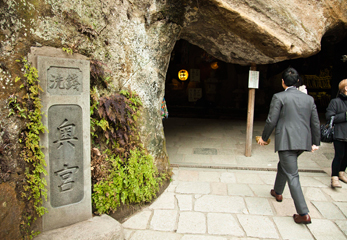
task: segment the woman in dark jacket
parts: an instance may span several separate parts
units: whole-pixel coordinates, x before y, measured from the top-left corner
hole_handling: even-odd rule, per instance
[[[347,165],[347,79],[343,79],[339,84],[339,91],[337,97],[331,100],[328,107],[326,111],[326,117],[327,121],[330,121],[331,117],[334,116],[334,138],[333,143],[335,152],[335,156],[332,163],[332,171],[331,186],[334,188],[340,188],[342,187],[339,181],[340,180],[343,182],[347,183],[347,177],[345,176],[345,172]]]

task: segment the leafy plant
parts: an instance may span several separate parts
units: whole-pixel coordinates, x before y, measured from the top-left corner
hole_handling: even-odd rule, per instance
[[[62,50],[68,54],[72,54],[71,55],[73,54],[73,50],[71,48],[67,48],[63,47]]]
[[[130,154],[126,165],[119,155],[112,154],[105,160],[110,162],[111,167],[108,171],[106,178],[94,184],[92,197],[94,205],[98,214],[102,214],[111,211],[115,211],[120,204],[138,203],[149,202],[155,196],[159,189],[159,184],[163,179],[159,177],[158,171],[154,165],[152,157],[145,153],[143,149],[136,148],[135,150],[130,150]]]
[[[123,90],[118,93],[100,96],[98,89],[95,86],[91,92],[91,129],[94,145],[104,149],[104,154],[100,154],[100,150],[93,148],[99,154],[92,154],[92,172],[93,192],[92,194],[93,206],[97,214],[107,213],[116,210],[121,203],[126,204],[149,202],[156,194],[162,181],[167,177],[164,174],[160,175],[154,165],[152,156],[146,153],[142,145],[139,140],[139,132],[137,128],[137,120],[142,103],[139,97],[135,94],[131,92]]]
[[[41,110],[42,106],[38,93],[43,91],[39,84],[37,69],[31,66],[24,57],[22,60],[16,60],[17,62],[21,62],[24,66],[25,71],[24,76],[25,79],[20,87],[26,89],[26,94],[21,99],[16,95],[11,95],[8,100],[8,104],[10,109],[9,117],[14,114],[18,117],[26,119],[26,129],[21,134],[19,142],[24,144],[23,150],[21,154],[23,158],[29,165],[25,172],[27,185],[24,186],[24,191],[21,196],[32,202],[38,216],[42,216],[47,210],[42,204],[43,198],[47,199],[47,190],[45,187],[47,184],[44,178],[41,178],[41,174],[48,175],[44,167],[46,165],[43,152],[39,143],[40,139],[39,134],[47,131],[46,127],[42,124],[42,114]],[[27,219],[29,227],[31,222],[37,219],[30,216]],[[15,80],[16,82],[20,80],[18,76]]]
[[[8,117],[15,114],[19,117],[26,118],[25,109],[22,109],[21,106],[22,105],[20,101],[16,95],[12,94],[9,98],[8,100],[8,104],[10,108],[10,114],[9,112]]]
[[[101,134],[96,134],[96,127],[101,127],[102,135],[106,137],[106,145],[111,149],[119,154],[120,154],[121,159],[128,157],[130,150],[135,148],[138,143],[137,127],[135,122],[138,116],[138,109],[142,104],[139,98],[134,94],[124,91],[107,96],[106,95],[99,97],[96,87],[91,93],[92,99],[92,104],[91,111],[92,115],[91,122],[92,122],[91,127],[92,136],[97,136]]]

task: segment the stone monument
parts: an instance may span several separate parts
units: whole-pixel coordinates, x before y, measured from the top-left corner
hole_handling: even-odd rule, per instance
[[[42,120],[44,125],[48,128],[49,132],[41,135],[41,143],[47,165],[46,169],[48,174],[46,177],[48,191],[47,196],[47,201],[44,201],[44,206],[48,209],[48,213],[44,214],[42,218],[42,230],[46,231],[66,226],[86,220],[92,217],[91,200],[90,146],[90,86],[89,79],[90,74],[89,61],[85,60],[41,56],[37,56],[37,65],[39,76],[40,84],[44,92],[40,94],[43,106],[44,115]]]

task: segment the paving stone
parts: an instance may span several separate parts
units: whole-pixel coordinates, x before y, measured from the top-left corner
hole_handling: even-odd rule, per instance
[[[175,194],[172,192],[164,192],[150,205],[149,209],[174,209],[175,207]]]
[[[304,159],[300,159],[300,161],[298,163],[298,168],[301,169],[313,169],[317,170],[320,169],[319,165],[314,161],[308,158]]]
[[[319,181],[325,185],[326,187],[330,187],[331,183],[331,177],[329,176],[317,176],[316,178],[316,176],[313,178]],[[324,170],[323,168],[322,170]],[[331,163],[330,164],[331,166]]]
[[[152,211],[144,211],[140,212],[130,218],[122,224],[124,228],[137,229],[146,229],[150,218],[152,214]]]
[[[212,155],[202,155],[186,154],[184,160],[185,158],[185,162],[195,165],[199,165],[205,163],[209,165],[211,165],[212,159]]]
[[[275,227],[273,223],[268,217],[262,216],[248,215],[244,215],[238,214],[237,216],[244,230],[245,230],[248,237],[269,238],[274,238],[278,239],[279,237]]]
[[[226,183],[218,182],[213,182],[215,183],[211,183],[211,194],[214,195],[227,195],[227,185]]]
[[[179,168],[175,167],[172,168],[172,173],[177,175],[179,171]]]
[[[185,161],[185,155],[181,154],[173,154],[175,155],[170,155],[170,162],[173,163],[180,163]],[[177,174],[176,176],[178,176]]]
[[[326,158],[332,160],[334,157],[334,153],[325,152],[327,153],[322,153]]]
[[[309,209],[309,213],[311,217],[311,219],[319,219],[323,218],[323,217],[319,211],[310,201],[306,201],[308,209]]]
[[[172,181],[169,186],[165,189],[165,192],[175,192],[177,185],[173,184],[172,185]]]
[[[221,164],[231,166],[236,166],[237,164],[235,157],[236,156],[224,155],[212,155],[211,157],[213,164],[214,162],[217,166],[217,164]]]
[[[345,217],[336,205],[330,202],[324,202],[312,201],[312,203],[319,211],[324,217],[324,218],[331,219],[345,219]]]
[[[259,174],[259,176],[264,183],[269,185],[273,185],[275,181],[276,176],[276,172],[271,173],[273,174],[265,173],[267,174]]]
[[[129,240],[131,235],[134,231],[135,230],[123,229],[124,237],[125,240]]]
[[[210,187],[210,183],[204,182],[179,182],[178,186],[176,188],[176,193],[180,193],[195,194],[209,194],[211,191]]]
[[[204,214],[199,212],[180,212],[179,220],[178,224],[177,233],[193,233],[191,234],[198,233],[206,233],[206,218]]]
[[[331,166],[331,162],[329,161],[324,160],[320,161],[321,160],[317,159],[315,161],[317,165],[319,165],[320,168],[329,168]]]
[[[175,210],[154,210],[153,216],[150,224],[150,228],[153,230],[166,231],[174,231],[176,228],[176,224],[177,216],[178,212]]]
[[[191,211],[193,207],[193,196],[191,195],[181,195],[177,194],[176,197],[178,201],[179,210],[182,211]]]
[[[138,230],[140,231],[135,231],[133,235],[131,236],[130,240],[171,240],[180,240],[182,236],[179,234],[174,233],[170,232],[165,232],[146,230]]]
[[[177,148],[172,146],[173,147],[167,147],[166,149],[169,156],[177,154],[178,150]],[[170,138],[169,141],[172,141]]]
[[[242,197],[232,196],[223,196],[209,195],[205,195],[195,201],[194,208],[195,211],[207,212],[224,213],[241,213],[245,211],[247,212],[247,210],[244,201]]]
[[[217,149],[215,148],[194,148],[193,150],[193,154],[209,155],[217,155]]]
[[[178,180],[178,176],[179,170],[176,168],[172,170],[173,174],[171,177],[171,180]],[[170,157],[170,162],[171,160],[171,155]],[[170,184],[171,186],[171,183]]]
[[[316,220],[312,220],[312,223],[307,225],[307,226],[315,238],[317,240],[346,240],[346,237],[340,230],[332,221],[324,219],[314,219]]]
[[[231,148],[225,148],[223,145],[222,148],[218,148],[218,155],[234,155],[235,153],[233,149]],[[229,146],[231,145],[227,146],[227,147],[231,147]]]
[[[347,190],[342,188],[338,189],[333,189],[329,187],[330,188],[322,188],[323,191],[327,194],[335,201],[341,202],[345,202],[347,199]]]
[[[255,238],[251,237],[253,238],[243,237],[232,237],[227,240],[261,240],[259,238]],[[269,240],[267,239],[261,239],[264,240]]]
[[[273,198],[270,193],[271,189],[273,189],[273,185],[265,185],[253,184],[249,184],[250,189],[251,188],[255,195],[256,196],[260,197]],[[291,196],[288,185],[286,185],[286,186],[283,193],[282,192],[283,198],[291,198]]]
[[[64,227],[56,229],[43,232],[34,238],[40,240],[65,240],[69,239],[78,240],[92,240],[97,239],[101,240],[112,239],[118,240],[124,239],[124,233],[122,224],[121,224],[113,218],[105,214],[99,216],[94,216],[93,218],[74,224]],[[0,234],[1,240],[15,240],[22,239],[24,238],[19,238],[9,235],[5,231],[1,231]],[[26,239],[30,238],[25,238]]]
[[[336,220],[335,222],[338,226],[343,233],[344,231],[344,233],[347,237],[347,221],[345,220]]]
[[[203,171],[199,173],[199,181],[206,182],[219,182],[220,177],[220,173],[218,172],[207,172]]]
[[[296,213],[296,211],[293,200],[291,199],[283,199],[283,201],[281,202],[277,202],[274,197],[273,199],[270,200],[270,201],[274,207],[278,216],[294,216],[292,215]]]
[[[334,202],[336,206],[338,206],[342,213],[347,217],[347,202]]]
[[[180,154],[191,154],[193,153],[193,149],[190,147],[179,147],[177,153]]]
[[[181,170],[180,169],[178,176],[178,181],[198,181],[199,177],[199,172],[197,171]]]
[[[203,196],[200,194],[195,194],[194,197],[196,199],[201,198]]]
[[[254,196],[253,192],[250,187],[246,184],[234,183],[230,183],[228,184],[227,185],[228,189],[228,193],[229,195],[246,196]]]
[[[264,184],[264,183],[258,175],[259,174],[254,173],[240,172],[239,173],[235,173],[237,183],[255,184]]]
[[[307,200],[320,201],[328,201],[325,195],[320,188],[316,188],[308,187],[303,190],[304,192],[305,197]]]
[[[313,172],[308,171],[304,172],[300,172],[300,176],[307,176],[315,178],[316,177],[327,177],[327,173],[323,172]]]
[[[292,217],[274,217],[273,219],[283,239],[294,240],[300,239],[301,240],[309,240],[314,239],[313,237],[307,228],[304,224],[297,224],[294,222]]]
[[[278,202],[274,199],[276,198],[271,198],[270,201],[272,204],[276,212],[276,215],[281,216],[294,216],[292,215],[296,213],[296,211],[293,199],[283,199],[283,201],[282,202]],[[316,208],[312,205],[310,201],[306,201],[306,203],[308,207],[311,218],[322,218],[322,216]]]
[[[303,177],[301,173],[299,173],[300,177],[299,176],[301,186],[304,187],[326,187],[326,185],[321,182],[317,180],[313,177],[304,176]]]
[[[221,182],[228,183],[236,183],[236,178],[234,173],[227,172],[223,172],[225,173],[222,173],[220,178]]]
[[[273,215],[273,212],[268,200],[269,199],[264,198],[250,197],[245,198],[245,199],[248,210],[250,214],[263,215]]]
[[[188,234],[184,235],[181,239],[182,240],[228,240],[227,238],[223,237],[212,236],[204,235],[189,235]]]
[[[237,221],[231,214],[215,213],[207,213],[207,218],[208,234],[223,235],[244,236],[245,234],[241,227],[239,225]]]

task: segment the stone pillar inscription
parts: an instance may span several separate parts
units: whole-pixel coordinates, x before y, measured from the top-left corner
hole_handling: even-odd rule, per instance
[[[44,147],[45,158],[47,165],[47,174],[46,178],[48,191],[47,201],[44,201],[44,206],[49,210],[43,217],[43,231],[46,231],[70,225],[79,222],[84,221],[92,217],[91,202],[90,150],[90,107],[89,84],[89,61],[83,60],[69,59],[38,56],[37,62],[40,84],[44,91],[40,96],[42,101],[44,114],[43,121],[44,125],[48,127],[49,132],[41,135],[41,143]]]

